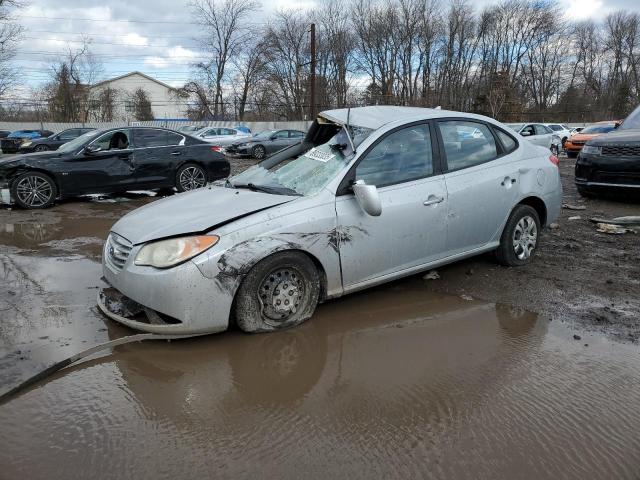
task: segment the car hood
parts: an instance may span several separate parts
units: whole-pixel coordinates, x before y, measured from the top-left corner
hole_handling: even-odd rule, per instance
[[[640,143],[640,130],[617,130],[612,132],[598,136],[599,137],[592,142],[590,142],[590,145],[603,145],[613,143],[622,143],[626,144],[633,143],[635,144]]]
[[[572,135],[569,140],[572,141],[576,141],[585,142],[590,140],[598,136],[603,135],[605,134],[603,133],[583,134],[579,133],[578,134]]]
[[[236,189],[217,186],[211,186],[187,192],[163,199],[137,209],[126,215],[112,227],[112,231],[125,238],[135,245],[174,236],[207,232],[214,228],[256,212],[294,200],[299,197],[270,194],[243,189]]]

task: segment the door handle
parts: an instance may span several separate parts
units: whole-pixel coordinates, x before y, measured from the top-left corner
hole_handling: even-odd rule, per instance
[[[175,151],[170,153],[172,154],[170,155],[177,156],[181,155],[181,152],[179,151]]]
[[[439,197],[431,196],[434,198],[431,198],[423,202],[423,205],[426,206],[438,204],[444,201],[444,197]]]

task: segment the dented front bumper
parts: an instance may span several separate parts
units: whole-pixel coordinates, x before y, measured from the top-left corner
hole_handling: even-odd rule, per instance
[[[116,268],[108,262],[103,263],[104,280],[113,288],[101,290],[98,299],[98,307],[110,318],[135,329],[152,333],[181,334],[213,333],[227,330],[233,297],[233,292],[220,287],[220,283],[215,278],[205,276],[192,260],[172,268],[164,269],[135,265],[133,261],[138,249],[134,247],[129,258],[121,268]],[[145,315],[140,316],[132,305],[137,305]],[[127,312],[122,311],[122,305],[127,306]]]

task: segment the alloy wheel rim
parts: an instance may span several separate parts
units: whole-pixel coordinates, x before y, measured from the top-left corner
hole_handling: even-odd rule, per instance
[[[265,323],[274,326],[278,326],[287,321],[299,310],[302,299],[304,295],[304,286],[303,277],[297,269],[289,267],[275,269],[267,275],[266,275],[259,287],[258,297],[262,307],[262,313]]]
[[[193,166],[184,169],[180,174],[180,183],[181,187],[185,190],[190,190],[202,187],[206,184],[205,176],[203,171],[200,168]]]
[[[265,153],[264,147],[259,146],[255,148],[255,157],[259,159],[263,158]]]
[[[518,222],[514,230],[513,237],[513,246],[516,257],[520,260],[527,260],[531,255],[537,244],[537,226],[535,220],[530,216],[523,216]]]
[[[37,176],[27,176],[19,181],[16,188],[16,194],[19,200],[24,204],[31,207],[37,207],[42,206],[49,202],[53,194],[53,189],[51,184],[46,180]]]

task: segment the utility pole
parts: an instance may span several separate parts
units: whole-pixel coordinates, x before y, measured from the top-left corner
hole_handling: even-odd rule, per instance
[[[308,120],[314,121],[316,117],[316,50],[315,27],[315,23],[312,23],[310,27],[310,48],[311,52],[310,73],[310,119]]]

